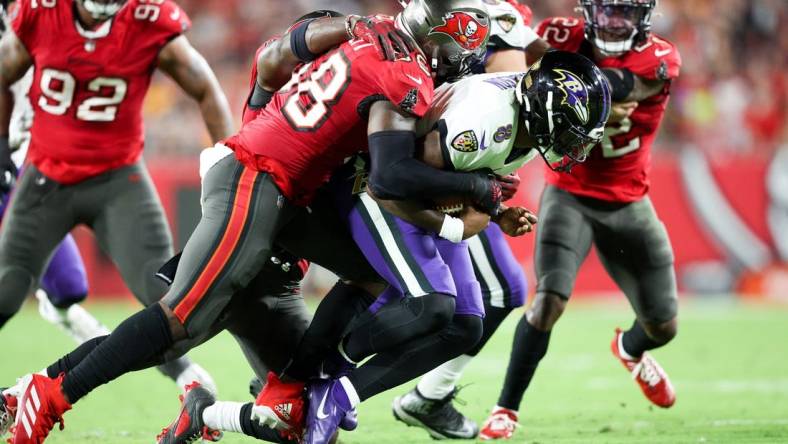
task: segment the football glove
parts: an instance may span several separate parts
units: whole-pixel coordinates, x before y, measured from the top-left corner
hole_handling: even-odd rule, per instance
[[[15,183],[17,173],[17,169],[11,158],[11,152],[9,144],[9,139],[6,137],[0,137],[0,192],[5,193],[9,192]]]
[[[395,27],[393,23],[374,16],[366,17],[355,17],[355,23],[349,22],[353,25],[349,27],[351,37],[363,40],[373,45],[382,59],[392,61],[405,56],[416,50],[416,44],[411,37]]]
[[[476,178],[474,185],[474,194],[476,206],[482,211],[492,216],[497,215],[502,201],[502,188],[496,177],[483,172],[474,173]]]
[[[507,201],[513,198],[517,191],[519,187],[521,180],[518,174],[515,172],[505,176],[500,176],[497,178],[498,182],[501,187],[502,191],[502,201]]]

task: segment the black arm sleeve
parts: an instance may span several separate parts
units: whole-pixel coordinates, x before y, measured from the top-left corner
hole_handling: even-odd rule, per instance
[[[415,151],[416,141],[415,133],[408,131],[379,131],[368,136],[371,168],[368,186],[378,198],[389,200],[423,199],[456,196],[465,196],[477,200],[483,198],[489,187],[486,177],[473,173],[457,173],[435,169],[413,157]]]
[[[603,68],[602,71],[606,77],[611,87],[611,98],[613,102],[623,102],[630,94],[634,87],[634,74],[629,69],[623,68],[617,69]]]

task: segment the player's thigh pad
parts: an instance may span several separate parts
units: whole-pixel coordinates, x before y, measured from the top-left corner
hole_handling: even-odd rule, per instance
[[[570,298],[578,270],[588,253],[592,242],[592,231],[590,223],[585,217],[578,203],[570,194],[555,187],[547,185],[541,198],[535,250],[535,264],[537,280],[537,291],[554,293],[565,298]]]
[[[3,291],[0,295],[0,313],[6,314],[16,312],[27,295],[40,279],[46,265],[58,244],[76,223],[72,205],[74,190],[70,187],[64,187],[46,177],[32,165],[29,165],[18,180],[17,185],[0,227],[0,287]]]
[[[150,176],[141,160],[132,165],[107,172],[95,178],[89,179],[77,185],[80,196],[78,204],[83,219],[93,228],[99,245],[112,259],[128,287],[138,300],[147,306],[161,299],[167,289],[165,284],[154,276],[156,272],[172,255],[172,237],[164,211]]]
[[[271,246],[281,228],[293,218],[296,210],[281,194],[269,175],[246,168],[237,161],[233,155],[223,159],[207,172],[203,185],[203,216],[186,244],[178,270],[170,290],[165,297],[165,301],[185,326],[190,337],[194,337],[214,323],[237,291],[244,288],[257,274],[270,255]]]
[[[481,287],[474,271],[467,242],[454,243],[433,234],[438,251],[443,260],[448,266],[451,272],[457,291],[455,309],[455,315],[471,315],[484,317],[485,313]]]
[[[659,219],[649,198],[645,197],[616,211],[612,217],[605,217],[604,222],[595,233],[595,242],[602,261],[612,277],[629,299],[639,319],[650,322],[660,323],[673,319],[677,312],[677,294],[673,252],[665,226]]]
[[[439,253],[433,235],[386,212],[370,197],[365,193],[361,193],[356,203],[350,212],[348,220],[353,238],[369,262],[384,279],[401,293],[417,297],[433,293],[440,293],[456,296],[457,290],[449,267]]]
[[[516,259],[509,245],[505,235],[496,223],[491,223],[487,229],[477,235],[467,240],[473,264],[474,272],[481,286],[483,299],[493,307],[506,308],[514,308],[524,305],[527,297],[527,280],[522,266]]]

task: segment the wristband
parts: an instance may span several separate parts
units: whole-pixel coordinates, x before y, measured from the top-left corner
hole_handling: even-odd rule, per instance
[[[307,63],[312,61],[320,55],[312,53],[309,49],[306,40],[306,34],[308,26],[315,19],[309,19],[303,21],[290,31],[290,47],[293,54],[301,61]]]
[[[464,228],[464,223],[461,219],[447,215],[446,214],[440,231],[439,236],[454,243],[459,243],[463,240]]]

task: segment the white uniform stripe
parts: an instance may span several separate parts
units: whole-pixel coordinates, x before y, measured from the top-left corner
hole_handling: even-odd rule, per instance
[[[25,414],[24,416],[24,413],[21,417],[21,422],[26,432],[28,437],[32,437],[32,428]]]
[[[427,294],[421,287],[413,271],[410,267],[399,248],[397,244],[394,236],[385,219],[381,210],[376,202],[366,193],[360,193],[360,199],[370,216],[377,232],[384,244],[386,251],[389,255],[397,271],[405,282],[406,289],[412,296],[416,297],[423,296]]]
[[[478,235],[467,240],[472,259],[476,265],[486,285],[490,292],[490,304],[494,307],[505,308],[504,297],[504,290],[493,269],[493,267]]]
[[[34,410],[32,405],[29,400],[25,403],[25,412],[26,414],[22,417],[29,417],[32,421],[33,424],[35,424],[37,419],[36,411]]]
[[[548,118],[549,132],[552,134],[554,126],[553,119],[553,91],[548,91],[546,103],[547,116]]]
[[[35,406],[36,411],[40,410],[41,405],[39,397],[35,386],[33,386],[30,393],[33,401],[33,403]]]

